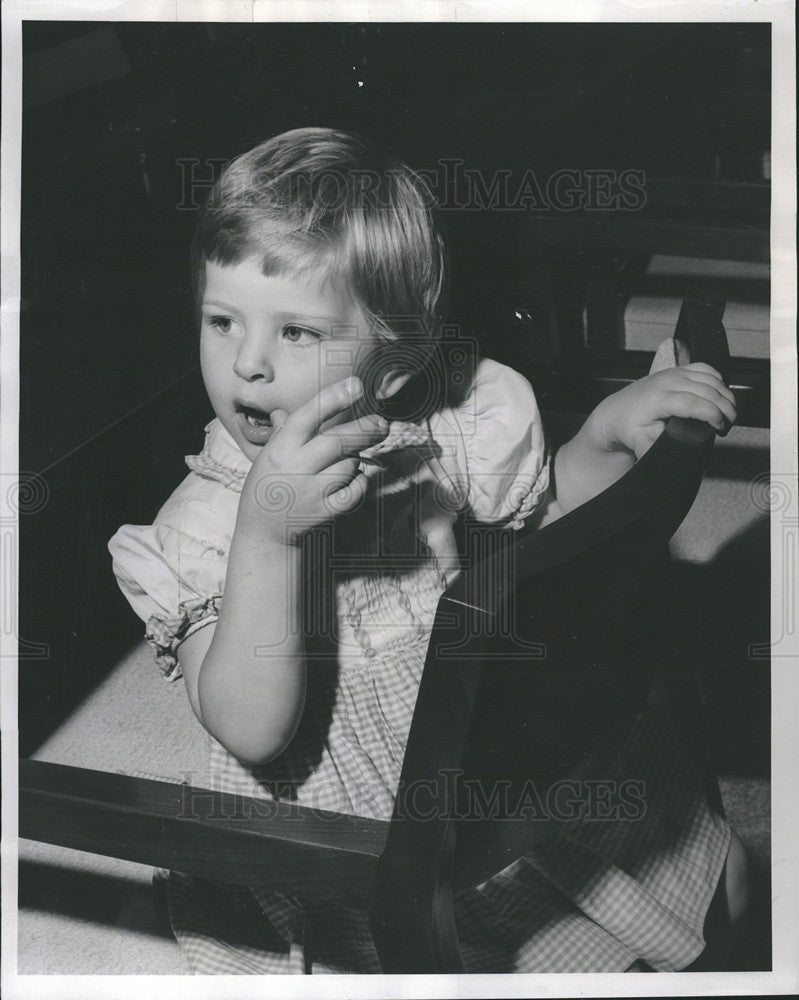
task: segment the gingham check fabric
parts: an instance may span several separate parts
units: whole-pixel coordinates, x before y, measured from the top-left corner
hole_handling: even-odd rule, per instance
[[[640,718],[607,774],[612,781],[633,780],[641,784],[645,809],[635,820],[558,823],[552,836],[489,881],[456,897],[455,910],[462,955],[469,972],[622,972],[641,961],[656,971],[676,971],[689,965],[704,950],[703,921],[726,859],[730,836],[728,824],[707,807],[702,776],[652,716]],[[254,886],[249,893],[177,874],[168,874],[170,920],[192,971],[199,974],[376,973],[381,971],[364,912],[327,902],[305,910],[293,899]],[[312,798],[316,803],[355,800],[357,814],[387,818],[379,804],[391,796],[374,795],[374,772],[364,786],[358,751],[349,754],[335,732],[329,738],[336,770],[329,772],[330,797],[326,798],[317,784]],[[212,768],[226,789],[265,795],[267,785],[253,786],[253,776],[214,742],[211,749]],[[338,786],[341,781],[349,784],[346,794]],[[300,789],[296,799],[307,802]]]
[[[480,887],[461,894],[455,902],[462,957],[469,972],[619,972],[640,961],[661,972],[683,969],[703,951],[702,924],[726,857],[731,831],[706,803],[702,775],[651,714],[642,716],[603,777],[615,787],[634,780],[644,805],[632,819],[553,823],[552,837]],[[300,729],[286,753],[265,767],[245,767],[209,736],[210,766],[214,787],[258,798],[284,797],[308,806],[382,819],[390,818],[435,608],[446,583],[432,555],[419,554],[415,568],[388,577],[351,576],[337,583],[339,657],[335,661],[311,660],[308,701]],[[225,973],[380,972],[365,913],[326,902],[305,910],[296,901],[255,885],[249,894],[172,873],[169,879],[170,919],[194,973]],[[412,530],[409,520],[394,519],[395,534]]]

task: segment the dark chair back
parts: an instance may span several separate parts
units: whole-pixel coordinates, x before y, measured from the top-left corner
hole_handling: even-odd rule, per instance
[[[658,440],[622,479],[584,505],[543,528],[515,533],[474,529],[466,569],[440,601],[410,735],[394,815],[381,862],[372,924],[387,970],[406,968],[412,954],[416,971],[458,970],[460,961],[452,911],[453,891],[480,883],[524,853],[547,828],[535,818],[522,822],[514,812],[532,778],[542,800],[551,784],[575,773],[599,773],[645,705],[652,675],[645,630],[641,627],[640,602],[653,567],[663,568],[667,543],[692,506],[714,438],[713,429],[701,422],[672,418]],[[723,365],[726,341],[721,323],[722,304],[687,298],[675,333],[694,359]]]

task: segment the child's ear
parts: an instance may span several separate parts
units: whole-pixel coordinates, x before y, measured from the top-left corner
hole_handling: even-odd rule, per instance
[[[385,400],[390,398],[396,394],[407,382],[412,376],[413,372],[404,372],[402,373],[385,373],[380,379],[378,384],[375,389],[375,398],[379,400]]]

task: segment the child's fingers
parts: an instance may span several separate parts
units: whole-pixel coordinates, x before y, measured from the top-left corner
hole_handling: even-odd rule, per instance
[[[667,384],[669,391],[674,392],[684,391],[696,393],[712,400],[722,411],[731,424],[735,422],[737,415],[737,406],[734,394],[707,365],[702,367],[711,371],[691,371],[687,369],[670,369],[670,377]]]
[[[687,391],[670,393],[669,400],[669,410],[671,415],[701,420],[709,424],[724,435],[728,429],[730,423],[734,422],[735,414],[733,410],[732,417],[728,417],[721,405],[703,395]],[[728,402],[719,396],[726,406]]]
[[[722,377],[716,368],[706,363],[702,362],[694,362],[684,366],[680,366],[679,370],[685,372],[701,372],[712,375],[721,381],[723,381]]]
[[[276,409],[270,414],[273,426],[277,430],[281,428],[285,423],[289,415],[286,410]]]
[[[712,386],[724,396],[734,403],[735,399],[733,392],[719,376],[708,366],[702,366],[710,371],[695,371],[688,369],[675,369],[675,374],[695,383],[700,383]]]
[[[682,371],[703,371],[714,374],[718,377],[721,377],[717,369],[705,362],[692,362],[688,364],[679,366]]]
[[[724,415],[727,422],[727,426],[722,433],[725,433],[736,422],[737,416],[737,406],[734,397],[730,391],[729,397],[726,393],[717,391],[717,398],[712,399]]]
[[[323,468],[343,456],[356,453],[383,439],[388,432],[388,422],[379,414],[369,414],[354,421],[337,425],[317,435],[306,447],[319,467]]]
[[[327,501],[333,513],[347,513],[354,509],[362,502],[368,487],[368,478],[362,471],[349,483],[328,496]]]
[[[725,382],[716,370],[709,365],[702,363],[696,363],[695,365],[665,369],[656,375],[669,381],[683,381],[687,380],[703,382],[728,389]]]
[[[706,382],[692,379],[683,391],[691,392],[708,400],[719,408],[731,426],[737,418],[737,409],[734,395],[727,387],[713,381]]]
[[[353,480],[358,472],[360,461],[357,456],[344,458],[329,465],[317,474],[324,485],[322,487],[324,495],[328,495],[348,484]]]
[[[300,443],[304,443],[317,435],[322,424],[349,407],[362,395],[363,389],[360,379],[352,377],[327,386],[292,413],[286,422],[299,437]]]

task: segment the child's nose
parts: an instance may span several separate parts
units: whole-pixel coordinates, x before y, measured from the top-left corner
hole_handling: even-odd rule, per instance
[[[240,378],[250,381],[257,379],[274,380],[274,369],[271,357],[271,352],[266,335],[253,332],[245,335],[239,347],[234,365],[234,371]]]

